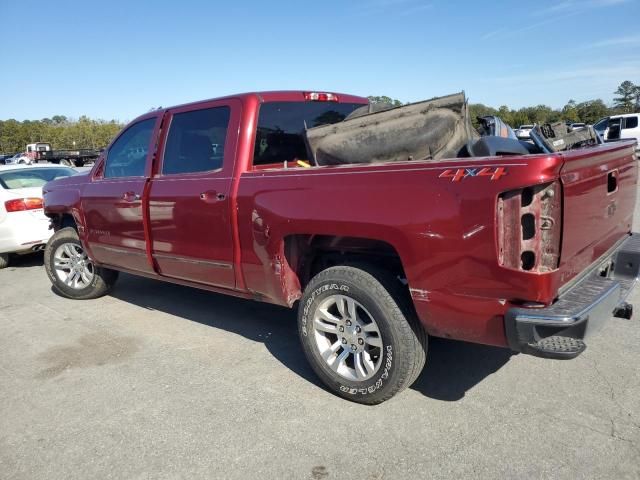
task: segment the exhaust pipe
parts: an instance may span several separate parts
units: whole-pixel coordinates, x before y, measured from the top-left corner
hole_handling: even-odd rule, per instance
[[[633,305],[624,301],[623,303],[616,308],[613,313],[614,317],[626,319],[631,319],[633,314]]]
[[[42,251],[45,249],[46,245],[44,244],[37,244],[39,245],[35,245],[30,249],[34,252]]]

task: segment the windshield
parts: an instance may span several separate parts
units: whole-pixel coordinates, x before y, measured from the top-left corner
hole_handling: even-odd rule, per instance
[[[4,171],[0,171],[0,185],[5,189],[13,189],[37,187],[41,187],[46,183],[57,178],[68,177],[78,173],[71,168],[60,167],[58,168],[28,168]]]

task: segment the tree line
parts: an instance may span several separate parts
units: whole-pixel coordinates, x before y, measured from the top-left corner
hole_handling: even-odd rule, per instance
[[[50,143],[55,150],[66,149],[81,149],[86,148],[97,149],[105,147],[124,125],[116,121],[94,120],[82,115],[79,119],[71,119],[61,115],[57,115],[50,118],[45,118],[41,120],[26,120],[21,122],[14,119],[0,121],[0,153],[6,154],[26,151],[26,145],[30,143],[43,142]]]
[[[539,123],[551,123],[559,121],[565,121],[573,123],[578,122],[592,124],[604,117],[617,114],[629,113],[640,111],[640,86],[628,80],[621,83],[615,91],[612,105],[608,105],[601,99],[596,99],[580,102],[569,100],[565,106],[558,110],[543,104],[535,106],[512,109],[505,105],[495,108],[478,103],[469,105],[470,112],[474,125],[478,116],[497,115],[508,124],[515,128],[521,125]],[[401,101],[385,96],[369,96],[369,100],[374,103],[381,102],[391,104],[395,106],[402,105]]]
[[[26,120],[21,122],[14,119],[0,121],[0,153],[11,153],[24,151],[28,143],[43,142],[51,143],[53,149],[105,148],[124,125],[116,120],[96,120],[83,116],[74,120],[62,115],[57,115],[42,120]],[[602,99],[597,99],[579,102],[570,99],[562,109],[555,109],[546,105],[540,105],[514,110],[505,105],[495,108],[481,104],[470,104],[470,112],[474,123],[477,116],[495,115],[500,116],[505,122],[513,127],[526,124],[545,123],[560,121],[592,123],[603,117],[616,114],[640,111],[640,86],[630,81],[624,81],[615,89],[613,103],[610,107]],[[382,102],[398,106],[402,105],[401,101],[385,96],[368,96],[371,102]]]

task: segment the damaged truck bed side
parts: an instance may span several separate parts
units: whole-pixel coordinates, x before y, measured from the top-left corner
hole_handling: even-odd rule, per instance
[[[354,96],[321,92],[263,92],[221,98],[150,112],[131,122],[103,153],[90,173],[48,183],[44,189],[45,211],[56,231],[45,251],[45,268],[58,294],[82,300],[106,294],[122,271],[221,293],[298,308],[298,327],[303,350],[312,367],[329,389],[342,397],[368,404],[383,402],[412,383],[423,368],[429,335],[507,347],[520,352],[553,358],[572,358],[584,351],[586,338],[612,316],[630,317],[632,307],[624,302],[639,273],[640,241],[631,231],[638,174],[633,141],[604,145],[591,129],[573,133],[557,125],[537,126],[532,132],[532,142],[520,142],[509,127],[496,117],[480,118],[480,133],[473,128],[463,93],[391,109]]]

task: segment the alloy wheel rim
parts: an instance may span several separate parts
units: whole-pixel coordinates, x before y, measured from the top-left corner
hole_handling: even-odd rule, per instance
[[[69,287],[79,290],[85,288],[90,285],[93,280],[95,273],[93,264],[81,246],[74,243],[64,243],[58,247],[54,253],[54,267],[56,275],[60,281]]]
[[[382,349],[383,345],[381,333],[373,316],[366,310],[362,304],[350,297],[343,295],[331,295],[323,300],[316,310],[313,319],[313,336],[316,346],[321,357],[329,368],[340,376],[351,381],[365,381],[374,376],[380,368],[382,361]]]

